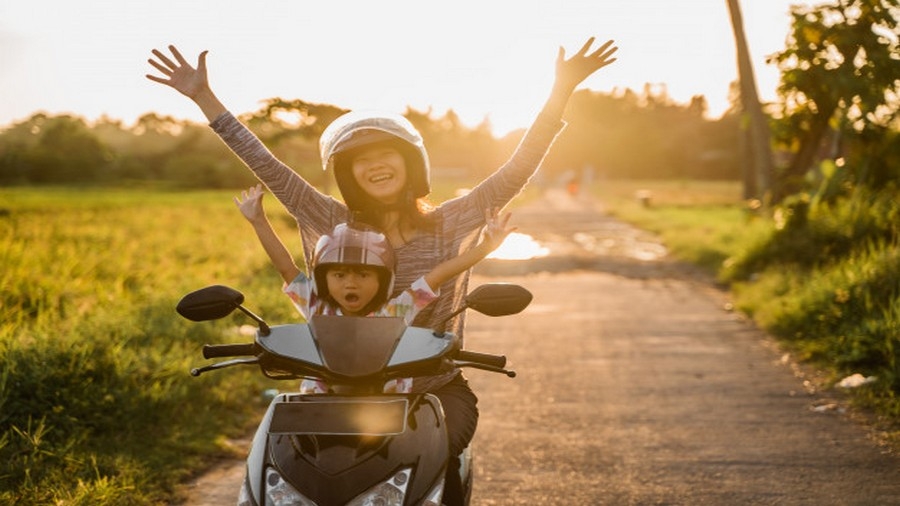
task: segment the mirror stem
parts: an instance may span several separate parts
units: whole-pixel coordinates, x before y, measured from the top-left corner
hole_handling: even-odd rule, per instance
[[[263,336],[267,336],[271,334],[270,328],[266,322],[261,318],[255,314],[251,311],[245,308],[241,305],[236,306],[251,318],[258,323],[259,327],[259,333]]]
[[[443,337],[445,331],[444,327],[449,320],[461,313],[467,309],[467,305],[463,304],[462,306],[448,315],[437,323],[434,327],[436,329],[441,329],[440,333],[436,330],[433,334],[438,337]]]

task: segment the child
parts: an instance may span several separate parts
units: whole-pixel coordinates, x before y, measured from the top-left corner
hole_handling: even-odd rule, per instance
[[[356,316],[399,316],[409,325],[421,309],[438,297],[440,286],[455,276],[466,271],[497,248],[514,229],[508,227],[510,213],[499,214],[499,210],[485,211],[486,226],[480,242],[474,247],[457,256],[439,264],[394,298],[390,298],[393,289],[395,262],[393,249],[383,234],[371,228],[359,228],[346,224],[338,224],[330,234],[323,235],[316,245],[309,275],[301,271],[267,219],[262,204],[263,191],[261,185],[255,185],[234,198],[235,204],[253,227],[261,244],[284,281],[284,290],[307,321],[312,315],[321,314]]]
[[[315,314],[382,317],[389,316],[402,317],[409,326],[420,310],[438,297],[440,286],[453,277],[467,270],[498,247],[513,229],[508,227],[509,213],[498,216],[498,210],[485,213],[486,226],[480,243],[458,256],[439,264],[398,295],[388,300],[393,290],[395,262],[394,251],[385,235],[370,228],[355,228],[347,224],[338,224],[331,233],[322,236],[316,246],[310,271],[312,279],[298,268],[292,257],[270,224],[262,206],[263,191],[261,185],[255,185],[234,198],[235,203],[245,217],[252,225],[262,245],[284,281],[284,291],[307,321]],[[325,393],[329,391],[327,384],[316,378],[304,378],[298,391],[303,394]],[[400,378],[383,385],[386,393],[409,393],[412,389],[412,378]]]

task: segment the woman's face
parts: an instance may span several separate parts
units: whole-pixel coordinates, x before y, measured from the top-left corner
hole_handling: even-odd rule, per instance
[[[389,145],[376,145],[362,149],[352,158],[352,173],[357,184],[367,195],[384,204],[392,204],[398,202],[402,195],[407,181],[407,174],[405,160],[401,153],[395,148]]]

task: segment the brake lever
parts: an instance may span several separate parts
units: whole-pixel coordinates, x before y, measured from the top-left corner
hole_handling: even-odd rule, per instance
[[[260,360],[256,357],[251,358],[235,359],[191,369],[190,374],[195,377],[199,376],[204,373],[214,370],[240,365],[249,365],[258,364]]]
[[[482,370],[490,372],[500,373],[505,375],[510,378],[515,378],[518,374],[513,370],[509,370],[502,368],[474,362],[462,361],[452,361],[456,367],[468,367]]]

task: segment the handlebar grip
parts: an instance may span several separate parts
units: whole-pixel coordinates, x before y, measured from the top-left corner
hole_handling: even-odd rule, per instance
[[[228,344],[204,345],[202,349],[202,354],[204,358],[230,357],[247,356],[255,356],[257,352],[255,343],[243,343],[241,344]]]
[[[506,366],[507,358],[501,355],[495,355],[464,350],[460,350],[456,356],[456,360],[468,362],[473,362],[487,365],[502,369]]]

